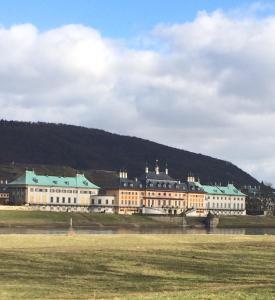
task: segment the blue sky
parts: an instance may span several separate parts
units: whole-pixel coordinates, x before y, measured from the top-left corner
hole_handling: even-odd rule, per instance
[[[228,11],[233,9],[248,6],[256,1],[228,0],[196,0],[192,1],[176,0],[74,0],[0,0],[0,24],[6,28],[14,24],[31,23],[43,31],[49,29],[61,26],[65,24],[82,24],[96,28],[105,36],[120,38],[130,37],[151,30],[156,24],[163,23],[167,24],[176,23],[180,23],[193,20],[197,14],[198,11],[203,10],[210,12],[217,9],[221,9]],[[266,1],[263,3],[273,3],[274,1]]]

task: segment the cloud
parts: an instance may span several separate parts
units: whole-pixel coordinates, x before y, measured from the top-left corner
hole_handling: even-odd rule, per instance
[[[0,118],[24,120],[71,123],[108,130],[114,132],[139,136],[195,152],[203,153],[229,160],[250,172],[259,179],[275,182],[275,155],[273,150],[275,145],[275,130],[273,125],[275,116],[275,51],[275,18],[271,15],[258,18],[252,15],[242,16],[216,11],[212,13],[200,12],[193,21],[181,24],[158,25],[143,39],[137,39],[134,47],[130,41],[120,41],[104,37],[95,29],[79,25],[69,25],[44,32],[40,32],[33,24],[16,25],[10,28],[0,27]],[[258,3],[250,9],[266,9]],[[146,47],[141,44],[146,40]]]

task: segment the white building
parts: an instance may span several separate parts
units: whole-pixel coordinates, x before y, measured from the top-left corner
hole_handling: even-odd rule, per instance
[[[93,196],[91,200],[91,212],[104,213],[115,213],[115,196],[97,195],[98,196]]]
[[[207,193],[205,199],[205,209],[207,213],[210,212],[213,214],[222,215],[246,215],[246,211],[245,204],[246,195],[237,189],[233,184],[229,184],[226,186],[219,186],[217,185],[213,186],[207,185],[203,185],[196,183],[198,185]]]
[[[98,194],[99,187],[92,183],[82,174],[78,174],[74,177],[63,177],[43,175],[38,175],[33,171],[26,171],[23,175],[10,183],[8,184],[10,195],[10,203],[18,205],[28,205],[38,209],[44,210],[65,211],[90,211],[93,196]]]

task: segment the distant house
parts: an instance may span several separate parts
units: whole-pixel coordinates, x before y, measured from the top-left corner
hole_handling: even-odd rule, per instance
[[[1,181],[0,186],[0,205],[4,205],[8,203],[9,201],[9,194],[7,186],[7,184],[3,184]]]
[[[98,194],[99,188],[98,186],[92,183],[82,174],[78,174],[74,177],[63,177],[43,175],[39,175],[32,171],[25,171],[24,174],[15,180],[8,184],[10,195],[10,204],[21,205],[28,205],[39,209],[60,211],[90,211],[92,197]]]

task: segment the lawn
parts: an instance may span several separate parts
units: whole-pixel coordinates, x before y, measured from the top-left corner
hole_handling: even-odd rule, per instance
[[[35,235],[0,235],[0,299],[99,299],[270,299],[275,298],[275,236],[226,236],[204,235],[83,235],[68,236]]]
[[[70,218],[72,218],[74,226],[132,226],[136,227],[139,226],[158,226],[162,224],[161,222],[155,221],[145,216],[137,215],[123,215],[111,214],[89,213],[82,213],[54,212],[32,211],[18,211],[0,210],[0,226],[8,226],[45,227],[68,227],[70,223]],[[168,225],[165,222],[164,225]]]
[[[225,228],[240,228],[244,227],[247,228],[251,227],[268,228],[274,228],[275,226],[275,216],[257,216],[247,215],[245,216],[222,216],[220,217],[220,221],[218,227]]]

